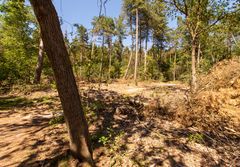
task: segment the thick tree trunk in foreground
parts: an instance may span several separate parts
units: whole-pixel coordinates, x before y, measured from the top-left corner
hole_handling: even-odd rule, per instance
[[[37,84],[39,84],[40,83],[41,75],[43,67],[43,62],[44,56],[43,58],[44,51],[43,42],[41,37],[40,41],[39,48],[38,60],[37,65],[35,72],[34,82],[32,83]]]
[[[137,69],[138,65],[138,24],[139,20],[137,19],[139,19],[138,14],[138,9],[136,9],[136,48],[135,63],[134,78],[135,85],[137,86],[137,73],[138,67]]]
[[[60,98],[64,113],[65,120],[70,138],[70,149],[73,156],[84,162],[87,166],[94,166],[92,156],[92,152],[89,140],[89,135],[87,123],[84,114],[81,104],[80,98],[73,73],[68,53],[64,43],[63,36],[62,31],[61,33],[60,25],[56,11],[53,5],[51,0],[30,0],[32,6],[40,26],[45,50],[50,61],[53,69],[56,81],[57,88]]]

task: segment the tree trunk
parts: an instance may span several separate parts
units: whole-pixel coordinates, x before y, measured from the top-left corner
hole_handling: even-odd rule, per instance
[[[231,39],[232,37],[230,33],[228,36],[228,56],[226,57],[231,58],[232,56],[232,43]]]
[[[129,59],[127,68],[124,76],[123,79],[126,79],[127,77],[128,72],[132,61],[133,51],[134,50],[131,50]]]
[[[139,20],[137,19],[139,19],[138,14],[138,9],[136,9],[136,46],[135,50],[136,48],[135,63],[134,76],[134,80],[136,87],[137,85],[137,77],[138,63],[138,24]]]
[[[108,79],[110,81],[111,78],[111,66],[112,66],[112,43],[110,38],[110,41],[109,41],[109,46],[108,47],[109,47],[109,72],[108,72],[109,74],[108,74],[109,76],[108,76]],[[111,37],[110,37],[111,38]]]
[[[93,36],[92,39],[93,37],[92,42],[92,47],[91,51],[90,60],[92,58],[94,54],[95,41],[94,34]]]
[[[83,58],[83,52],[81,50],[80,57],[80,70],[79,68],[80,78],[78,79],[82,80],[83,78],[82,72]]]
[[[53,69],[56,81],[56,85],[64,112],[64,116],[68,131],[70,139],[70,148],[72,155],[82,161],[86,165],[91,166],[95,166],[92,157],[92,152],[89,137],[88,126],[84,114],[82,107],[80,98],[76,84],[69,56],[63,39],[63,35],[61,31],[60,25],[56,11],[53,4],[52,5],[52,0],[30,0],[32,6],[35,14],[39,23],[42,35],[42,39],[44,44],[44,47]]]
[[[213,51],[211,51],[211,56],[212,64],[214,64],[216,60],[215,59]]]
[[[130,17],[130,30],[132,43],[131,47],[131,51],[129,59],[127,68],[124,76],[123,79],[126,79],[128,74],[129,69],[132,61],[133,52],[134,46],[134,39],[133,34],[132,21],[132,17]]]
[[[139,56],[138,63],[140,67],[142,63],[142,35],[141,24],[138,24],[139,39]],[[139,17],[138,18],[139,20]]]
[[[239,46],[237,41],[234,35],[231,33],[232,38],[235,44],[239,49],[240,47],[240,46]]]
[[[41,75],[43,67],[43,62],[44,58],[43,55],[44,57],[43,53],[44,55],[44,50],[42,38],[40,40],[39,48],[38,61],[37,66],[35,72],[34,82],[32,83],[37,84],[39,84],[40,83]]]
[[[72,59],[70,59],[70,60],[73,65],[73,72],[76,77],[76,82],[78,83],[80,77],[78,73],[78,68],[76,64],[76,58],[77,60],[76,55],[77,57],[76,53],[72,53]],[[71,53],[70,52],[71,48],[69,51],[69,56]]]
[[[199,70],[200,66],[200,62],[201,48],[201,43],[199,42],[198,48],[197,61],[197,67]]]
[[[145,74],[146,75],[147,67],[147,50],[145,50],[144,55],[144,76]],[[145,77],[146,77],[146,76],[145,76]]]
[[[96,40],[94,36],[94,33],[92,36],[92,44],[91,48],[90,61],[91,61],[94,55],[95,41]],[[88,75],[87,76],[87,80],[90,81],[91,70],[92,66],[91,68],[92,65],[90,65],[90,68],[88,65],[88,70],[87,71]]]
[[[197,82],[196,79],[197,81],[196,74],[196,49],[197,47],[195,39],[193,37],[191,49],[192,49],[191,57],[192,61],[191,70],[192,70],[191,79],[191,90],[193,94],[196,90],[197,86]]]
[[[148,32],[147,30],[147,34],[145,42],[145,47],[144,60],[144,73],[146,79],[147,64],[147,56],[148,42]]]
[[[173,76],[173,81],[177,80],[176,79],[176,61],[177,57],[176,46],[175,48],[174,59],[174,63]]]
[[[101,87],[102,80],[103,70],[103,61],[104,53],[104,49],[105,37],[103,32],[102,41],[102,51],[101,56],[100,69],[99,80],[100,78],[99,83],[99,90]]]

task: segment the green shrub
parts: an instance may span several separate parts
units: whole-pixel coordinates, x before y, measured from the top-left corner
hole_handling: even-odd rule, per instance
[[[49,125],[63,124],[65,122],[64,117],[65,116],[58,116],[53,118],[49,121]]]

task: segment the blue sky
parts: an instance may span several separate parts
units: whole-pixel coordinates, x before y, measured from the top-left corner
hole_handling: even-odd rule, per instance
[[[84,25],[87,29],[92,29],[91,22],[94,16],[98,16],[99,14],[100,7],[99,6],[99,1],[101,0],[53,0],[53,2],[57,11],[59,16],[63,18],[64,23],[63,21],[62,29],[64,33],[67,30],[68,33],[71,33],[73,30],[74,32],[72,24],[76,23]],[[107,13],[106,11],[107,16],[114,17],[118,17],[121,11],[122,4],[122,0],[109,0],[107,4],[106,3],[106,7]],[[128,38],[124,41],[125,45],[130,45],[130,42],[131,43],[129,38]],[[176,23],[175,22],[170,20],[170,27],[175,27]],[[69,38],[71,38],[71,35],[69,35]]]
[[[54,4],[57,10],[59,16],[63,18],[64,22],[64,24],[62,27],[63,31],[67,30],[70,31],[72,29],[70,24],[72,24],[76,23],[84,25],[86,28],[90,29],[91,27],[91,22],[94,16],[98,16],[99,15],[99,11],[100,9],[98,0],[53,0]],[[107,16],[116,17],[118,17],[121,11],[122,1],[123,0],[108,0],[110,1],[106,4],[107,12],[106,11]]]

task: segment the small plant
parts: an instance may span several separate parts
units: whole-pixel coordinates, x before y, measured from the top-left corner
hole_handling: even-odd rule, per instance
[[[57,84],[53,83],[50,85],[51,89],[56,90],[57,88],[56,89],[56,85]]]
[[[105,136],[101,136],[98,141],[98,142],[104,144],[102,145],[107,145],[105,144],[109,143],[110,139],[114,136],[114,132],[113,129],[109,128],[107,128],[107,135]]]
[[[96,111],[100,111],[104,109],[105,108],[103,103],[99,101],[95,101],[93,104],[92,102],[90,106],[92,110]]]
[[[53,99],[52,99],[48,97],[43,97],[45,98],[42,98],[41,104],[44,104],[49,105],[53,104]]]
[[[101,136],[98,141],[98,142],[104,144],[102,145],[106,145],[109,141],[110,137],[108,136]]]
[[[200,143],[204,141],[204,137],[203,134],[196,133],[194,134],[189,135],[188,139],[190,140],[188,141]]]
[[[114,152],[118,151],[118,149],[124,146],[122,142],[122,139],[125,133],[124,131],[120,131],[118,134],[114,134],[116,135],[114,142],[111,144],[110,151],[110,152]],[[123,154],[125,153],[120,153]]]
[[[49,121],[49,125],[63,124],[65,122],[64,117],[65,116],[58,116],[53,118]]]
[[[84,111],[86,114],[90,114],[91,112],[91,115],[95,116],[96,112],[95,114],[96,111],[100,111],[105,109],[105,107],[103,103],[99,101],[95,101],[90,103],[89,102],[85,103],[83,103],[83,107]]]

